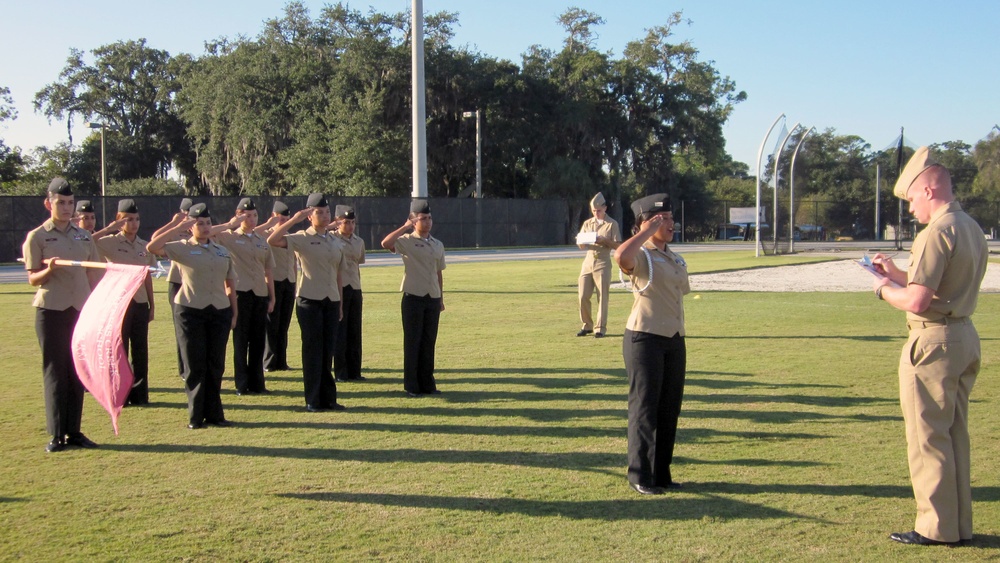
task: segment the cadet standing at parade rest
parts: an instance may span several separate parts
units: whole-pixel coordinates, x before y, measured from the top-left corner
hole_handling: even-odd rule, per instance
[[[623,338],[623,356],[629,382],[628,405],[628,480],[633,489],[642,494],[661,494],[670,489],[680,488],[679,484],[673,481],[670,469],[683,393],[686,368],[686,349],[682,297],[690,291],[686,262],[667,246],[673,239],[674,224],[668,194],[656,194],[634,201],[632,207],[637,222],[634,235],[618,247],[614,257],[622,271],[630,276],[634,294],[634,301]]]
[[[38,289],[32,303],[36,307],[35,328],[42,355],[46,424],[51,440],[46,447],[47,452],[60,452],[68,445],[90,448],[98,447],[80,431],[84,394],[84,388],[76,372],[71,344],[73,331],[82,308],[99,277],[95,269],[56,265],[55,260],[99,261],[99,254],[89,233],[71,223],[74,212],[74,194],[64,178],[54,178],[49,185],[44,205],[51,215],[42,225],[28,233],[22,250],[29,283]]]
[[[361,373],[362,353],[362,320],[363,298],[361,285],[360,264],[365,263],[365,249],[363,239],[355,234],[356,216],[354,209],[346,205],[337,205],[335,214],[338,224],[336,234],[342,242],[347,265],[342,277],[343,283],[343,315],[335,349],[334,370],[337,381],[365,380]]]
[[[265,343],[264,371],[280,371],[290,369],[287,362],[287,337],[295,303],[296,273],[296,262],[294,253],[286,248],[271,246],[272,255],[275,263],[272,272],[275,305],[268,315]],[[255,231],[266,239],[275,228],[290,219],[290,211],[285,203],[278,201],[273,204],[271,219],[257,227]]]
[[[382,242],[382,247],[401,256],[404,264],[404,275],[401,287],[403,294],[401,305],[404,345],[404,389],[409,397],[414,398],[426,394],[439,394],[434,377],[434,358],[440,315],[445,309],[443,294],[443,271],[446,267],[444,245],[430,234],[433,222],[428,202],[423,199],[414,199],[411,204],[409,216],[404,225],[386,236]]]
[[[148,340],[149,324],[155,317],[155,305],[152,298],[153,292],[152,277],[147,273],[146,279],[133,297],[126,311],[122,325],[122,337],[126,355],[131,354],[131,364],[135,379],[126,401],[126,405],[145,405],[149,403],[148,360]],[[147,250],[147,242],[138,236],[140,217],[138,208],[133,199],[124,199],[118,202],[118,210],[115,221],[106,228],[94,233],[94,239],[103,258],[112,263],[147,266],[155,265],[154,255]]]
[[[579,237],[586,234],[595,238],[593,243],[578,243],[579,249],[587,251],[578,282],[578,294],[580,317],[583,326],[576,336],[585,336],[593,332],[595,337],[600,338],[605,335],[609,303],[609,295],[612,273],[612,263],[611,254],[621,243],[621,232],[617,222],[607,216],[607,205],[602,193],[597,193],[591,201],[590,207],[594,216],[582,224]],[[592,313],[591,298],[596,289],[598,304],[598,315],[595,324]]]
[[[914,219],[927,226],[914,238],[907,271],[901,271],[890,258],[877,253],[872,262],[886,277],[873,282],[876,295],[897,309],[905,311],[909,335],[898,362],[899,393],[905,427],[910,477],[917,507],[914,531],[890,533],[892,541],[917,545],[957,544],[973,538],[970,438],[968,429],[969,397],[981,365],[980,337],[970,318],[977,307],[978,296],[987,265],[988,249],[983,231],[954,198],[950,172],[933,159],[927,147],[920,147],[909,161],[894,186],[894,195],[907,201]]]
[[[272,247],[287,248],[295,253],[300,264],[296,310],[301,332],[304,392],[307,412],[321,412],[329,410],[345,410],[344,406],[337,402],[337,389],[332,373],[333,357],[339,323],[342,316],[341,303],[342,274],[346,267],[346,261],[340,240],[327,230],[331,222],[330,205],[323,194],[313,193],[308,198],[306,208],[296,213],[286,222],[276,227],[268,237],[268,242]],[[288,234],[290,227],[308,218],[311,226],[304,230]]]
[[[210,240],[212,220],[205,203],[192,205],[188,212],[188,220],[181,222],[153,237],[146,249],[153,253],[166,256],[177,264],[182,276],[181,288],[176,296],[178,334],[184,365],[184,377],[189,409],[189,429],[203,429],[205,425],[230,426],[230,422],[226,420],[221,399],[221,386],[226,360],[226,349],[230,332],[237,322],[236,273],[230,253],[226,248]],[[192,236],[185,240],[168,242],[187,229],[191,230]]]

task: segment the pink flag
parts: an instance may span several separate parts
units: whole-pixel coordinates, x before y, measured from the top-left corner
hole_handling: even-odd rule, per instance
[[[108,263],[106,274],[92,292],[82,309],[72,337],[72,348],[76,370],[83,385],[91,394],[110,414],[116,436],[119,430],[117,420],[133,383],[134,375],[125,353],[121,331],[124,317],[132,298],[144,281],[148,273],[148,268],[144,266]]]

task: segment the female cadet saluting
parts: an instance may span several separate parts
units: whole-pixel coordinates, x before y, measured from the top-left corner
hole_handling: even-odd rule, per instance
[[[674,227],[668,194],[656,194],[636,200],[631,206],[636,218],[635,234],[616,250],[615,259],[622,271],[630,275],[634,293],[634,301],[623,338],[623,355],[629,381],[628,410],[628,480],[633,489],[642,494],[661,494],[667,490],[681,487],[672,480],[670,468],[683,392],[686,364],[686,353],[682,296],[690,291],[686,264],[682,258],[668,248],[667,243],[672,240]]]
[[[126,354],[131,354],[131,364],[136,379],[129,393],[126,404],[131,405],[145,405],[149,403],[148,392],[148,325],[154,318],[153,286],[151,276],[147,273],[145,281],[135,294],[126,311],[122,325],[123,344]],[[140,221],[139,211],[133,199],[124,199],[119,202],[116,220],[107,227],[94,233],[94,239],[103,258],[112,263],[147,266],[155,265],[153,254],[147,251],[147,242],[138,236]]]
[[[411,201],[409,219],[400,227],[385,237],[381,244],[383,248],[402,256],[404,265],[404,276],[401,286],[403,294],[401,306],[404,341],[404,388],[408,396],[412,398],[425,394],[439,394],[434,377],[434,361],[440,314],[444,309],[442,272],[445,267],[445,250],[442,243],[430,235],[433,223],[428,202],[422,198]],[[404,234],[412,228],[413,233]]]
[[[187,220],[161,231],[147,246],[149,252],[169,258],[178,265],[182,278],[181,287],[176,296],[178,337],[185,370],[183,374],[189,406],[189,429],[202,429],[206,423],[219,426],[230,426],[225,418],[220,396],[221,384],[226,362],[226,348],[230,332],[237,322],[237,308],[235,287],[236,275],[232,259],[227,249],[209,240],[212,224],[211,216],[205,204],[201,203],[190,207]],[[189,239],[171,242],[174,236],[188,228],[193,232]]]
[[[294,251],[300,263],[296,312],[301,331],[303,374],[306,408],[310,412],[322,412],[328,410],[345,410],[344,406],[337,402],[337,392],[332,373],[332,363],[339,322],[342,316],[341,303],[342,271],[346,269],[346,262],[341,243],[334,234],[327,231],[331,221],[329,204],[323,194],[313,193],[308,198],[306,208],[296,213],[287,221],[275,228],[266,241],[272,246]],[[311,226],[306,229],[287,235],[289,228],[309,217]]]

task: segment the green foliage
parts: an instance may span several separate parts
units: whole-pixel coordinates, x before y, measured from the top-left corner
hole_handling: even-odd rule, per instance
[[[125,180],[108,183],[106,190],[107,195],[120,197],[129,196],[180,196],[187,195],[182,185],[175,180],[167,178],[143,178],[132,180]]]

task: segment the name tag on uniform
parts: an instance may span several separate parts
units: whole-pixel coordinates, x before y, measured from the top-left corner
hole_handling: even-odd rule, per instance
[[[78,241],[85,240],[89,240],[87,236],[82,234],[75,234],[73,238]]]
[[[665,263],[666,259],[660,256],[653,256],[652,258],[653,262],[661,263]]]
[[[236,242],[236,244],[240,244],[241,245],[245,244],[245,241],[243,240],[238,239],[234,242]]]
[[[675,260],[675,263],[681,266],[686,268],[686,262],[682,257],[678,256]]]
[[[190,253],[192,255],[201,255],[203,251],[199,250],[191,250]]]

